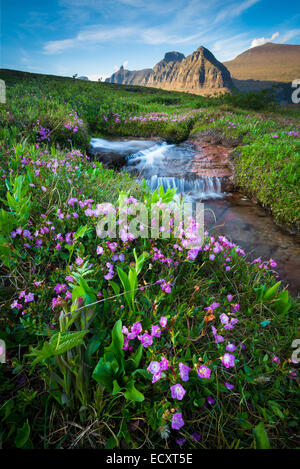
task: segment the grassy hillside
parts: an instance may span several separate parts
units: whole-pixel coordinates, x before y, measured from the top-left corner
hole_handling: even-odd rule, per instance
[[[165,211],[174,194],[170,191],[151,194],[145,186],[138,185],[126,174],[103,169],[101,163],[89,159],[85,154],[91,136],[159,136],[174,141],[182,140],[192,132],[212,131],[243,144],[237,164],[237,176],[246,187],[263,177],[259,187],[273,188],[275,174],[286,191],[275,196],[289,207],[287,222],[295,222],[296,206],[293,196],[298,186],[296,161],[298,136],[297,123],[290,115],[296,111],[282,110],[282,114],[247,112],[237,107],[236,98],[242,106],[264,106],[263,102],[252,96],[223,98],[217,100],[145,88],[127,87],[1,70],[0,77],[7,83],[7,104],[1,104],[0,149],[0,233],[1,273],[0,296],[1,318],[0,339],[6,343],[6,364],[0,364],[0,439],[2,447],[33,448],[175,448],[292,448],[296,446],[299,415],[297,410],[298,384],[295,364],[291,359],[291,345],[297,334],[299,303],[278,283],[275,260],[261,258],[249,263],[245,252],[225,238],[205,235],[203,246],[193,223],[176,239],[172,228],[170,238],[147,239],[138,235],[146,225],[134,223],[134,212],[139,202],[144,202],[148,211],[152,203]],[[108,211],[121,220],[127,212],[130,231],[112,239],[98,237],[95,229],[102,213]],[[248,167],[252,171],[250,180],[243,179]],[[277,202],[268,194],[268,204]],[[286,173],[293,163],[293,174]],[[262,172],[268,161],[268,171]]]

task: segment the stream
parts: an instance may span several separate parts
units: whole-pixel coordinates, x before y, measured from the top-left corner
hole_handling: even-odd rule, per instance
[[[177,189],[177,194],[185,194],[188,201],[203,202],[205,210],[205,229],[211,233],[225,236],[246,251],[249,261],[259,257],[265,260],[272,258],[277,262],[277,270],[283,283],[288,286],[290,292],[294,295],[300,293],[300,237],[289,234],[276,225],[271,217],[266,211],[239,192],[232,192],[233,187],[230,181],[230,173],[226,161],[226,153],[222,154],[225,148],[211,147],[208,153],[204,147],[187,142],[179,144],[170,144],[153,140],[131,139],[108,140],[97,138],[93,138],[91,142],[92,149],[95,159],[110,158],[123,158],[123,169],[137,179],[145,179],[153,192],[162,184],[165,190],[169,187]]]

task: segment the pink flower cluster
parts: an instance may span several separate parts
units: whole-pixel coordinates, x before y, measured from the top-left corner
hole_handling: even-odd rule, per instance
[[[148,333],[148,331],[144,331],[140,322],[136,322],[131,326],[130,331],[127,327],[123,326],[122,331],[124,335],[124,341],[123,350],[132,350],[132,347],[130,345],[130,341],[136,339],[136,337],[140,341],[144,348],[151,346],[153,343],[153,338],[160,338],[162,330],[166,329],[167,323],[167,317],[161,317],[159,322],[160,326],[156,325],[151,325],[151,334]]]

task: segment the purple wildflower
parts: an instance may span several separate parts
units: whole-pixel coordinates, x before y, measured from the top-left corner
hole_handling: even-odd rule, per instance
[[[161,370],[161,366],[159,362],[157,361],[151,361],[147,369],[151,374],[156,374],[160,372]]]
[[[234,389],[234,385],[228,382],[226,382],[224,383],[226,388],[229,390],[230,390]]]
[[[153,337],[150,335],[146,333],[145,333],[142,335],[138,336],[138,337],[141,342],[143,346],[143,347],[147,347],[153,344]]]
[[[152,325],[151,330],[151,335],[154,337],[160,338],[161,334],[161,330],[159,326],[157,325]]]
[[[236,350],[236,346],[233,344],[229,343],[228,345],[227,343],[226,350],[229,352],[234,352]]]
[[[184,427],[184,421],[182,417],[182,413],[175,413],[172,418],[172,429],[174,429],[179,430],[183,425]]]
[[[278,357],[274,355],[275,356],[273,356],[271,361],[277,364],[281,363],[280,362],[280,361],[279,357]]]
[[[97,251],[96,249],[97,255],[99,255],[103,254],[104,250],[101,246],[97,246]]]
[[[163,356],[161,357],[160,366],[161,370],[167,370],[169,365],[169,364],[168,360],[164,357]]]
[[[213,397],[209,396],[207,397],[207,401],[210,405],[214,405],[215,403],[215,399]]]
[[[165,317],[161,317],[159,322],[160,322],[161,327],[164,328],[166,327],[167,323],[167,318]]]
[[[192,435],[191,433],[191,437],[195,440],[199,442],[201,439],[201,434],[196,432],[195,431]]]
[[[179,364],[179,373],[182,380],[186,382],[187,381],[189,380],[189,372],[191,369],[191,368],[181,362]]]
[[[211,374],[211,370],[207,367],[205,365],[201,365],[198,369],[197,372],[199,377],[202,378],[209,379]]]
[[[235,365],[235,356],[231,354],[227,353],[225,353],[224,356],[220,357],[220,359],[225,367],[227,368],[234,367]]]
[[[172,398],[180,400],[182,400],[186,392],[186,391],[181,384],[176,384],[170,387],[171,393]]]
[[[28,303],[34,301],[34,294],[32,293],[27,293],[29,294],[25,295],[25,303]]]

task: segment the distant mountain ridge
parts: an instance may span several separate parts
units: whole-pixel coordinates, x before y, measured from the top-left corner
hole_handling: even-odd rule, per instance
[[[153,73],[153,69],[144,69],[131,71],[125,69],[122,65],[119,70],[112,75],[111,77],[106,79],[105,82],[122,84],[133,85],[147,86],[148,80],[149,82],[149,78]]]
[[[266,44],[248,49],[233,60],[224,62],[224,64],[230,72],[232,78],[238,80],[251,80],[275,82],[290,82],[300,77],[300,45],[279,44],[271,43]]]
[[[153,87],[176,91],[182,91],[202,95],[228,92],[234,87],[229,72],[225,66],[217,60],[209,50],[201,46],[194,52],[186,57],[178,51],[167,52],[162,60],[155,65],[153,69],[145,69],[137,71],[132,71],[126,70],[122,67],[109,78],[104,81],[112,83],[136,85]]]
[[[181,52],[167,52],[162,60],[151,69],[146,69],[135,71],[126,70],[122,67],[105,82],[146,86],[161,88],[168,90],[181,91],[202,95],[208,95],[216,92],[221,93],[229,91],[234,87],[243,92],[250,91],[256,92],[276,85],[276,99],[280,102],[290,102],[290,83],[295,79],[300,78],[300,45],[266,43],[266,44],[248,49],[232,60],[220,63],[208,49],[200,47],[186,58]]]

